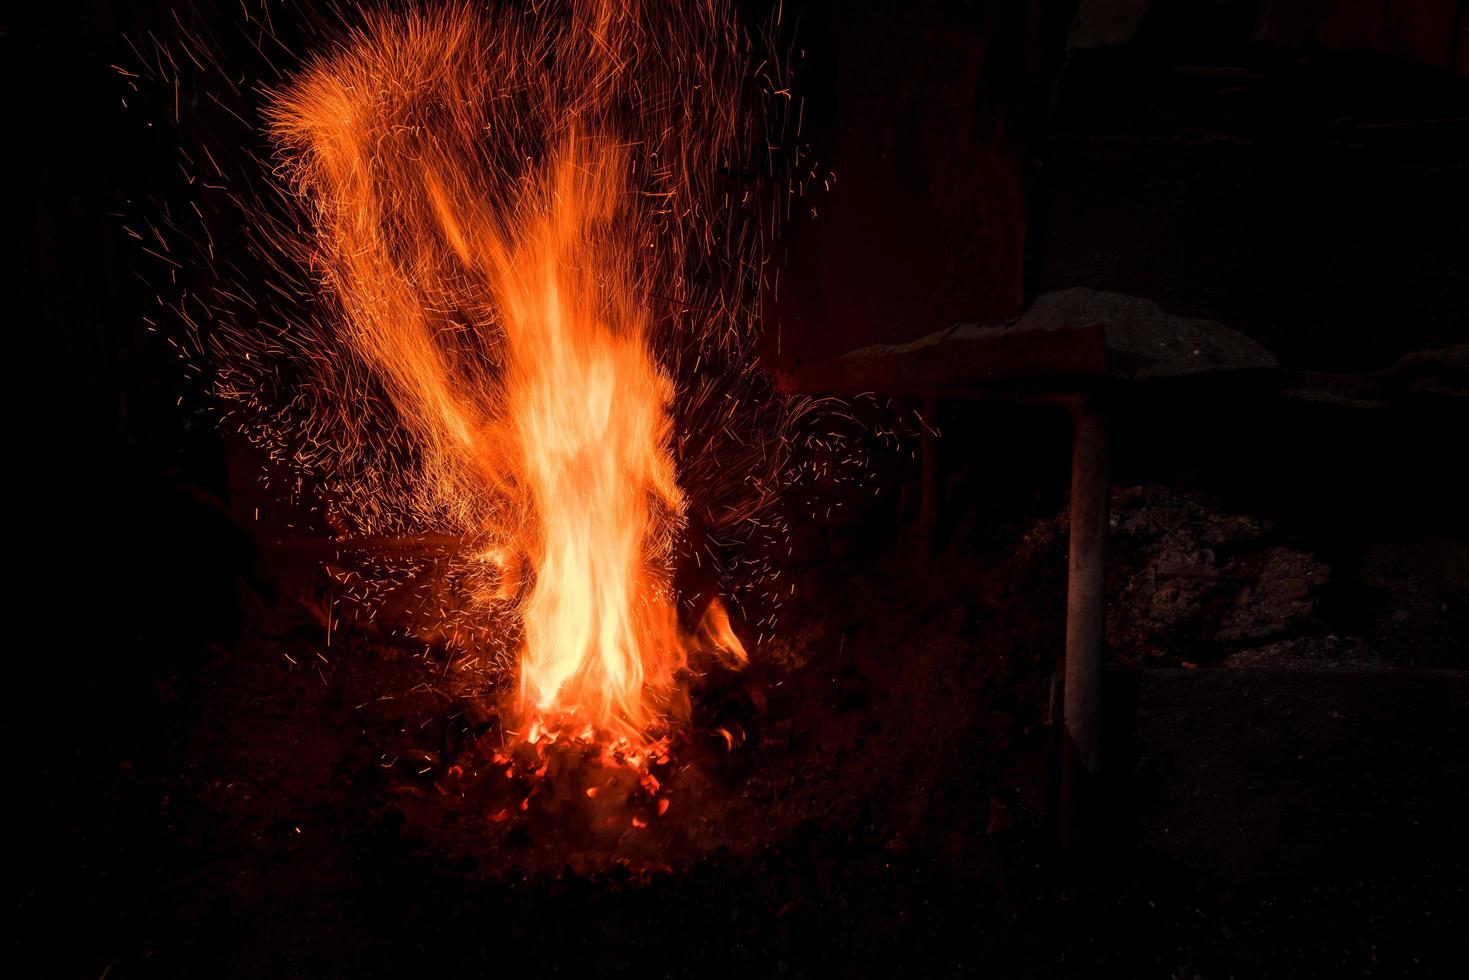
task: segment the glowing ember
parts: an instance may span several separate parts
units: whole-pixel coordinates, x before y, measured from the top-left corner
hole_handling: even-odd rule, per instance
[[[702,92],[683,88],[684,61],[723,36],[725,14],[712,7],[697,16],[610,0],[575,4],[566,18],[538,9],[480,14],[466,8],[374,18],[333,52],[309,65],[274,101],[272,124],[291,184],[312,209],[307,257],[336,304],[330,338],[370,372],[402,435],[395,474],[377,479],[379,488],[406,482],[420,518],[458,530],[478,571],[476,595],[483,608],[510,607],[519,618],[517,716],[524,739],[595,739],[642,752],[682,711],[678,673],[695,647],[740,663],[746,656],[717,600],[694,632],[680,630],[671,581],[674,547],[688,508],[672,456],[674,384],[656,349],[668,315],[662,296],[680,292],[689,262],[677,223],[703,203],[691,190],[731,136],[739,78],[699,68]],[[671,137],[666,128],[680,114],[701,115],[700,131]]]

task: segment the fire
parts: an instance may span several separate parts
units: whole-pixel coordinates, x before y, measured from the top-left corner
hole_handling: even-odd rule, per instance
[[[539,7],[478,13],[467,7],[374,17],[275,96],[271,120],[289,184],[311,210],[305,256],[333,303],[331,342],[365,370],[387,401],[408,450],[392,462],[401,472],[377,485],[407,482],[420,520],[455,527],[482,573],[476,591],[485,608],[510,607],[518,618],[516,715],[523,738],[580,736],[642,747],[680,715],[680,671],[695,648],[741,663],[746,655],[717,601],[694,631],[680,629],[672,583],[673,552],[689,508],[673,455],[675,384],[657,346],[667,327],[658,296],[675,291],[688,257],[668,224],[692,206],[689,169],[708,164],[728,122],[662,148],[683,153],[666,159],[648,145],[650,122],[666,118],[669,99],[735,99],[734,82],[699,93],[681,90],[675,54],[656,52],[685,15],[669,4],[657,18],[631,0],[574,3],[563,18]],[[724,23],[712,4],[702,16]]]

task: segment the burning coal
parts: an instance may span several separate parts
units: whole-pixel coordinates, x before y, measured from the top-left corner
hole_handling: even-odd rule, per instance
[[[454,535],[477,615],[500,636],[473,629],[464,646],[499,643],[514,651],[516,729],[526,739],[567,735],[616,744],[646,744],[683,714],[681,672],[694,652],[741,664],[746,656],[717,597],[705,596],[701,618],[681,627],[672,578],[681,539],[715,559],[706,541],[685,536],[691,514],[714,534],[761,522],[762,509],[785,467],[784,434],[799,407],[777,402],[753,372],[752,290],[760,244],[741,211],[754,208],[751,192],[720,176],[736,170],[748,137],[748,43],[722,4],[577,0],[564,10],[534,5],[481,11],[464,6],[369,18],[275,93],[269,118],[286,182],[307,215],[303,233],[276,236],[314,277],[327,311],[290,338],[311,387],[310,456],[334,486],[340,522],[357,531],[429,529]],[[224,389],[244,401],[260,398],[245,361],[236,356]]]

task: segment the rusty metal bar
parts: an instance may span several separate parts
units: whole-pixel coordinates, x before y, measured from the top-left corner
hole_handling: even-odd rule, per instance
[[[918,530],[922,548],[925,552],[934,547],[938,520],[938,509],[937,434],[935,428],[935,401],[931,397],[921,400],[920,419],[920,505],[918,520]]]
[[[1064,687],[1064,742],[1062,762],[1062,841],[1073,854],[1082,846],[1087,817],[1089,793],[1101,770],[1101,695],[1105,615],[1105,576],[1109,516],[1110,444],[1105,409],[1096,396],[1082,396],[1073,404],[1072,473],[1070,508],[1069,558]]]

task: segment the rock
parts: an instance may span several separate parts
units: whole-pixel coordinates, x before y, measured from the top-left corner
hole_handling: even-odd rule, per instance
[[[1281,669],[1300,668],[1365,669],[1387,666],[1385,659],[1360,637],[1340,637],[1332,635],[1324,637],[1304,637],[1273,643],[1232,654],[1220,666],[1228,668],[1268,668]]]
[[[1241,574],[1247,577],[1216,634],[1216,638],[1225,643],[1266,638],[1283,634],[1294,624],[1308,620],[1315,612],[1317,591],[1329,581],[1329,569],[1311,554],[1283,547],[1272,547],[1263,554],[1239,562]],[[1257,571],[1250,570],[1248,566],[1257,566]]]
[[[1329,579],[1329,568],[1311,553],[1269,543],[1273,529],[1269,522],[1251,516],[1229,514],[1203,496],[1154,487],[1124,489],[1115,494],[1109,582],[1108,643],[1122,666],[1136,666],[1170,657],[1205,663],[1237,651],[1313,630],[1319,598]]]
[[[1469,398],[1469,344],[1410,353],[1399,359],[1393,367],[1384,373],[1387,385],[1409,396],[1439,398]]]

